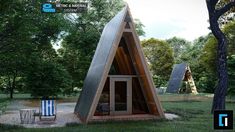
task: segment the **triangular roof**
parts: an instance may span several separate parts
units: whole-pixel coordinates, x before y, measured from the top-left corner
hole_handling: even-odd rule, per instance
[[[120,41],[124,32],[130,32],[135,49],[134,53],[133,53],[136,60],[136,68],[141,69],[138,74],[140,75],[142,80],[145,81],[144,85],[147,96],[146,96],[151,113],[160,117],[165,117],[159,100],[156,95],[152,78],[148,69],[147,64],[140,45],[140,41],[136,32],[134,28],[133,20],[130,13],[128,5],[123,10],[118,13],[110,22],[108,22],[104,28],[95,53],[86,77],[84,83],[83,89],[79,98],[77,104],[75,108],[75,113],[77,114],[81,121],[87,123],[91,119],[94,114],[96,107],[102,91],[107,77],[113,61]]]
[[[196,87],[194,83],[189,65],[185,63],[180,63],[182,64],[175,64],[171,74],[170,79],[168,83],[168,86],[166,92],[169,93],[179,93],[182,82],[184,79],[184,81],[188,81],[190,85],[190,90],[191,88],[190,92],[193,93],[197,93]],[[188,80],[185,80],[186,78],[186,76],[190,76],[187,79]],[[186,75],[187,73],[188,75]]]

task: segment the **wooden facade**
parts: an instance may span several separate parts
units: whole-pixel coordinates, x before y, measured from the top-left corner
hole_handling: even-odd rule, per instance
[[[136,117],[141,117],[144,119],[164,118],[165,117],[159,100],[155,92],[152,77],[149,71],[140,43],[140,41],[134,27],[133,20],[127,5],[123,10],[118,13],[109,23],[107,23],[103,31],[94,56],[86,77],[84,83],[83,89],[75,107],[75,113],[83,123],[100,120],[104,120],[131,119],[140,119]]]

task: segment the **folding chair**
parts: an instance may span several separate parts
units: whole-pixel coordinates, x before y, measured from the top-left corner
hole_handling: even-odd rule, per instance
[[[44,119],[42,117],[46,117],[45,119],[48,119],[48,117],[54,117],[53,120],[57,119],[56,118],[56,107],[55,100],[53,99],[43,99],[42,98],[40,107],[39,112],[39,118],[40,120]]]

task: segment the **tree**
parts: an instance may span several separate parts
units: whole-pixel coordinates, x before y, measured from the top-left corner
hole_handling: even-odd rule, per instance
[[[71,86],[71,77],[68,72],[64,69],[62,65],[54,63],[48,61],[44,61],[39,59],[38,60],[36,59],[35,61],[30,64],[31,65],[33,65],[31,69],[29,69],[28,74],[26,80],[27,86],[30,90],[31,95],[34,97],[42,97],[57,96],[58,94],[65,93],[72,93],[73,89]]]
[[[17,85],[17,80],[16,82],[17,77],[19,77],[23,75],[24,73],[23,69],[26,69],[28,60],[27,59],[27,55],[24,54],[24,51],[26,50],[22,50],[20,47],[17,52],[14,52],[14,54],[10,53],[0,54],[0,61],[1,59],[0,68],[0,76],[4,77],[6,79],[7,85],[7,90],[8,90],[10,94],[10,98],[13,98],[13,94],[15,89]]]
[[[209,38],[205,44],[205,45],[202,52],[201,52],[199,64],[203,66],[204,67],[204,71],[207,71],[205,75],[208,78],[206,82],[207,82],[207,87],[205,87],[206,92],[214,92],[215,86],[217,83],[217,79],[218,79],[216,75],[216,58],[217,54],[216,49],[218,45],[218,43],[216,39],[213,35],[209,35]],[[234,72],[232,67],[234,67],[232,61],[233,63],[233,57],[235,53],[235,44],[234,46],[235,38],[235,31],[232,29],[235,29],[235,21],[228,23],[225,25],[224,25],[222,30],[225,34],[227,37],[228,42],[227,51],[227,59],[228,63],[231,63],[228,66],[228,71],[230,78],[229,76],[228,84],[229,82],[228,88],[230,89],[233,87],[232,83],[234,76],[231,76],[234,74],[229,74]],[[227,90],[229,95],[231,90]]]
[[[206,40],[205,45],[202,49],[199,59],[199,66],[200,64],[203,68],[203,71],[200,72],[202,73],[201,76],[200,74],[202,83],[204,91],[209,93],[213,93],[215,89],[217,80],[216,67],[216,48],[217,42],[215,38],[211,35],[209,35],[209,37],[207,41]]]
[[[136,31],[139,36],[144,36],[145,34],[145,32],[143,28],[144,26],[142,22],[138,19],[134,19],[135,27]]]
[[[201,57],[203,57],[201,54],[203,50],[203,48],[208,39],[208,35],[206,36],[202,36],[194,40],[191,44],[192,45],[188,45],[186,49],[183,51],[179,57],[179,60],[181,60],[181,62],[186,62],[190,65],[190,69],[191,69],[193,75],[194,81],[197,87],[197,90],[200,92],[209,92],[204,89],[211,86],[212,85],[207,85],[207,76],[204,75],[208,72],[206,72],[204,64],[201,63]]]
[[[143,50],[150,68],[154,76],[155,83],[157,87],[164,86],[165,86],[171,72],[173,64],[174,64],[173,51],[168,43],[164,41],[151,38],[152,39],[144,40],[141,43],[143,47]]]
[[[1,14],[0,17],[0,71],[0,76],[7,78],[8,82],[8,89],[10,93],[10,98],[13,98],[14,89],[16,88],[17,84],[16,78],[24,78],[29,67],[28,66],[33,55],[44,60],[48,60],[52,61],[56,63],[58,57],[55,51],[52,46],[51,42],[57,40],[61,32],[65,29],[64,24],[65,20],[61,14],[42,14],[39,7],[40,7],[42,0],[32,3],[32,1],[16,1],[10,0],[1,2],[0,9]]]
[[[219,26],[222,27],[230,22],[235,20],[235,16],[234,11],[235,13],[235,8],[232,9],[226,12],[221,16],[220,17],[218,20]],[[229,1],[232,1],[230,0],[219,0],[217,4],[216,3],[216,8],[221,8],[225,6]]]
[[[62,52],[62,58],[61,62],[73,78],[73,82],[72,87],[82,87],[84,78],[85,78],[87,70],[88,70],[92,57],[94,53],[95,47],[98,42],[98,38],[99,36],[98,32],[97,32],[92,29],[90,29],[84,32],[78,32],[70,35],[66,37],[62,44],[63,48],[64,51],[60,51],[61,54]]]
[[[235,29],[234,31],[235,27],[235,20],[227,24],[224,28],[224,32],[225,32],[228,39],[228,79],[229,77],[228,84],[228,95],[235,95]]]
[[[199,53],[201,52],[205,44],[208,39],[209,36],[208,35],[206,36],[201,36],[193,41],[190,45],[188,41],[188,45],[187,43],[186,46],[184,50],[181,54],[180,56],[180,60],[190,62],[194,62],[198,60],[198,58],[200,55]]]
[[[187,49],[188,47],[189,49],[190,44],[191,43],[182,38],[181,38],[174,37],[166,40],[167,42],[168,43],[169,43],[172,48],[174,52],[173,51],[174,57],[174,59],[176,63],[182,63],[182,60],[180,59],[183,54]]]
[[[228,60],[228,75],[229,79],[228,83],[229,83],[228,91],[228,95],[233,96],[235,95],[235,66],[234,68],[235,64],[235,55],[233,55],[229,57]]]
[[[59,51],[59,53],[62,58],[61,62],[70,74],[72,76],[73,82],[72,87],[77,87],[81,88],[83,85],[83,81],[85,77],[87,72],[95,50],[97,44],[102,31],[106,23],[124,7],[124,4],[122,0],[88,0],[90,7],[87,11],[76,15],[70,25],[70,30],[65,38],[62,43],[62,47]]]
[[[209,14],[209,18],[210,28],[213,34],[218,41],[217,54],[217,66],[218,80],[218,84],[215,90],[215,94],[214,96],[212,108],[212,112],[214,112],[216,110],[221,110],[225,109],[225,98],[228,86],[228,81],[227,62],[227,39],[223,32],[221,30],[219,26],[218,21],[219,17],[226,13],[227,12],[235,6],[235,1],[233,0],[232,0],[229,2],[224,6],[220,8],[216,8],[216,6],[219,0],[206,0],[208,10]]]

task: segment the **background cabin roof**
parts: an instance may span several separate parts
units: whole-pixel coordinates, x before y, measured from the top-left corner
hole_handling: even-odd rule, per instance
[[[186,63],[182,63],[180,64],[175,64],[171,74],[170,78],[166,92],[169,93],[178,93],[178,92],[180,88],[181,83],[184,77],[185,73],[187,69],[187,65]]]

